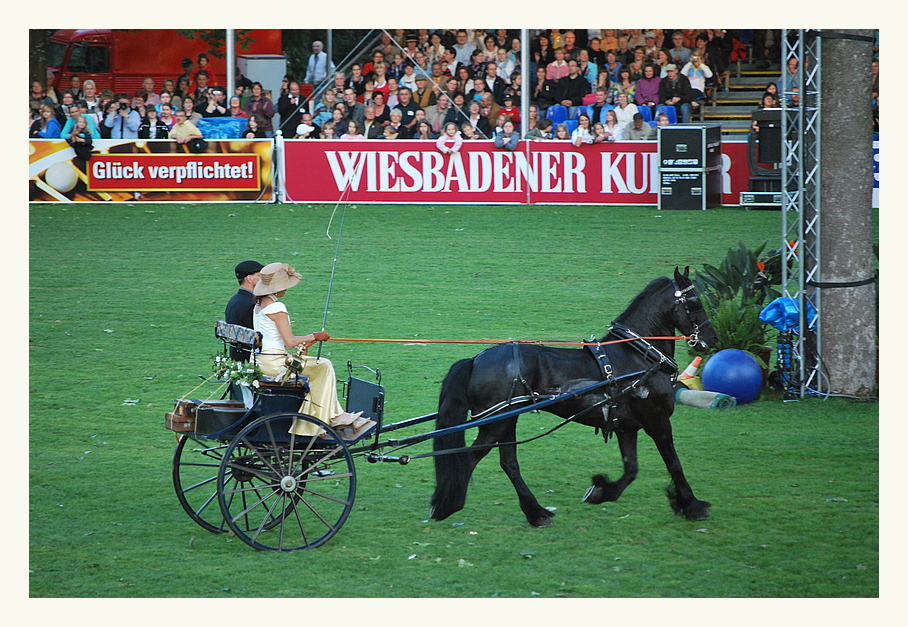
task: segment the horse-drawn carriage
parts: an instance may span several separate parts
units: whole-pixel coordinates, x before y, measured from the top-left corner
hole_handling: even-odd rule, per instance
[[[298,412],[307,391],[306,378],[260,379],[248,401],[178,399],[173,413],[167,415],[166,426],[177,433],[178,444],[173,459],[173,481],[180,504],[195,522],[213,533],[231,532],[255,549],[289,551],[320,546],[338,532],[352,510],[356,489],[355,456],[369,461],[406,464],[413,459],[431,457],[436,461],[436,488],[432,500],[432,517],[440,521],[463,507],[472,470],[491,448],[499,448],[502,466],[517,490],[521,507],[530,525],[549,526],[552,513],[540,506],[518,473],[516,427],[520,414],[541,409],[564,419],[553,430],[571,422],[591,426],[608,437],[616,434],[624,462],[624,473],[616,482],[597,474],[583,500],[593,504],[616,500],[637,474],[637,432],[642,428],[654,439],[672,478],[668,491],[673,510],[697,521],[708,516],[709,503],[695,499],[673,447],[670,417],[673,410],[676,364],[673,359],[674,341],[682,338],[700,349],[715,344],[716,336],[688,276],[676,270],[674,279],[656,278],[631,303],[601,339],[582,343],[582,348],[550,347],[537,342],[501,342],[453,365],[442,387],[438,412],[385,425],[383,421],[384,388],[378,371],[374,382],[354,376],[349,362],[345,393],[347,412],[362,411],[377,424],[354,439],[312,417]],[[255,351],[260,337],[253,331],[219,322],[214,333],[228,346]],[[385,437],[392,432],[434,420],[436,430],[402,438]],[[400,450],[427,440],[433,441],[433,451],[413,456],[399,455]],[[464,431],[477,427],[479,435],[470,447],[465,446]],[[319,433],[314,436],[297,436],[298,432]],[[672,335],[677,327],[684,336]]]

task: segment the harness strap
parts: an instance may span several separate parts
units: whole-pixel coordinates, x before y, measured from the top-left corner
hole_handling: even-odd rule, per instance
[[[596,344],[587,344],[586,347],[592,354],[601,368],[604,380],[614,380],[614,375],[613,370],[608,356],[604,348],[601,343],[597,342]]]
[[[645,359],[656,362],[659,367],[666,373],[670,375],[676,374],[678,370],[678,364],[674,359],[666,355],[639,335],[626,326],[617,322],[613,322],[609,329],[609,334],[614,335],[621,339],[634,339],[635,341],[628,342],[629,345],[642,354]]]

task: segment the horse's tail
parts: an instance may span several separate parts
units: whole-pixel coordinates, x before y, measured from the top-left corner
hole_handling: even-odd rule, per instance
[[[468,453],[460,452],[440,455],[434,457],[436,479],[436,487],[431,502],[431,518],[438,520],[442,520],[463,508],[471,472]],[[467,387],[473,370],[473,359],[464,359],[453,364],[442,385],[440,395],[436,429],[442,429],[462,424],[467,421],[469,406],[467,396]],[[433,442],[433,450],[438,451],[462,448],[466,445],[464,430],[435,438]]]

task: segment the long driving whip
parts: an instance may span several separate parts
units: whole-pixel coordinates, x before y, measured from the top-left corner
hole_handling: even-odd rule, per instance
[[[344,189],[332,213],[326,232],[327,237],[331,240],[330,230],[334,217],[341,202],[344,201],[344,207],[340,224],[337,236],[336,245],[330,278],[322,326],[321,330],[324,332],[326,327],[337,264],[339,254],[339,250],[348,203],[345,199],[348,195],[353,178],[358,174],[356,166],[353,173],[349,176]],[[319,343],[316,359],[320,358],[323,341]]]

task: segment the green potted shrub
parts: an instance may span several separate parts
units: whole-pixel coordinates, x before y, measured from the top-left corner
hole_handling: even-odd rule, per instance
[[[767,240],[752,251],[740,240],[736,249],[729,249],[726,256],[718,266],[704,264],[702,271],[695,270],[693,280],[718,337],[718,344],[708,352],[704,359],[721,350],[733,348],[750,352],[765,366],[763,375],[767,375],[772,347],[766,345],[770,328],[758,318],[763,307],[782,293],[775,287],[781,285],[781,249],[763,255]]]

